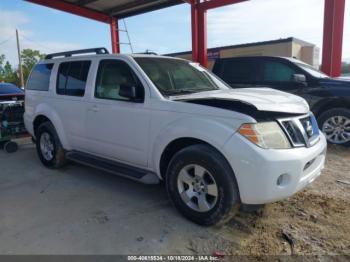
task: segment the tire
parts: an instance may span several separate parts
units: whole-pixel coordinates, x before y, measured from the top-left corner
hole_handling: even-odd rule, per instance
[[[0,149],[4,149],[5,144],[9,142],[11,140],[6,140],[4,141],[0,141]]]
[[[43,122],[38,128],[36,135],[36,147],[39,158],[43,164],[45,166],[53,169],[57,169],[65,165],[66,162],[65,153],[54,127],[51,122]],[[45,144],[47,149],[45,150]],[[49,151],[52,153],[47,153]],[[46,140],[46,145],[45,143]]]
[[[345,108],[335,108],[326,111],[321,114],[318,118],[318,123],[320,128],[325,135],[329,143],[347,146],[350,146],[350,110]]]
[[[231,167],[223,156],[215,149],[207,145],[198,144],[187,147],[177,152],[171,160],[166,172],[166,187],[170,198],[175,206],[183,216],[196,223],[205,226],[209,226],[220,223],[223,223],[233,216],[239,209],[239,193],[237,183]],[[194,182],[194,178],[198,174],[203,173],[202,182],[208,184],[203,188],[198,186],[198,182]],[[192,187],[183,180],[183,177],[190,178],[186,175],[190,175],[193,183]],[[190,195],[197,193],[192,198],[184,196],[188,191]],[[217,196],[215,196],[214,184],[216,184],[216,189]],[[198,193],[195,189],[204,191]],[[200,205],[200,202],[205,203],[207,205]],[[205,199],[205,201],[200,201],[200,199]],[[208,191],[212,191],[210,195]]]
[[[17,143],[12,141],[8,141],[8,142],[4,144],[4,150],[8,153],[15,153],[18,149],[18,145]]]

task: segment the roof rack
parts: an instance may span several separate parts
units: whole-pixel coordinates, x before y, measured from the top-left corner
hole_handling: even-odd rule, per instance
[[[159,55],[159,54],[153,51],[147,50],[145,52],[135,53],[138,54],[142,54],[155,55]]]
[[[55,57],[71,57],[72,55],[81,54],[93,53],[100,54],[109,54],[108,50],[107,49],[103,47],[98,47],[100,48],[94,48],[77,50],[62,52],[49,54],[45,56],[45,59],[51,59]]]

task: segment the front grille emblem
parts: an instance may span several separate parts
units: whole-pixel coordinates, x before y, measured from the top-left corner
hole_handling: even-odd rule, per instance
[[[304,122],[304,127],[306,132],[308,136],[308,137],[312,137],[313,135],[313,128],[310,120],[308,120]]]

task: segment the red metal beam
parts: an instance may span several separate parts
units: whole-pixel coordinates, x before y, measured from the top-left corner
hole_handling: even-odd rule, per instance
[[[324,18],[323,39],[322,66],[322,71],[327,74],[333,77],[341,76],[341,64],[342,52],[343,30],[344,20],[345,4],[345,0],[325,0]]]
[[[206,1],[201,3],[200,6],[201,9],[207,10],[224,6],[238,3],[243,2],[248,0],[209,0],[211,1]]]
[[[115,18],[113,18],[110,23],[111,36],[112,46],[112,53],[116,54],[120,53],[119,33],[118,20]]]
[[[192,59],[194,62],[198,62],[198,6],[199,0],[192,0],[191,7],[191,20],[192,38]]]
[[[67,2],[55,0],[24,0],[26,1],[37,4],[63,11],[80,16],[91,19],[106,23],[110,23],[111,21],[111,17],[107,15],[97,11],[75,5]]]
[[[203,9],[199,9],[198,12],[198,61],[202,66],[206,67],[208,66],[207,55],[207,10]]]
[[[248,0],[213,0],[202,2],[199,0],[182,0],[190,4],[191,4],[191,16],[192,38],[192,61],[199,62],[202,66],[207,67],[208,63],[207,58],[207,10],[231,4],[242,2]]]

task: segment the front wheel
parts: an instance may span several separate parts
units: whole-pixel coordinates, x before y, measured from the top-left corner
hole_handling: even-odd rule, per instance
[[[322,131],[325,135],[328,141],[333,144],[343,145],[350,146],[350,110],[345,108],[335,108],[326,111],[321,114],[318,118],[318,122],[320,127]]]
[[[208,226],[223,222],[232,216],[238,209],[239,197],[237,184],[231,168],[224,157],[216,150],[209,146],[200,144],[187,147],[179,151],[172,159],[167,170],[166,182],[168,194],[175,206],[184,216],[198,224]]]

